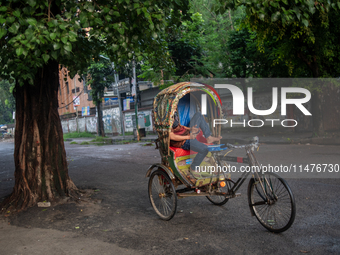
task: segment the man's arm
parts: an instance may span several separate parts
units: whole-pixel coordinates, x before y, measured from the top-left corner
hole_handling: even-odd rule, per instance
[[[187,130],[189,130],[194,133],[199,133],[200,129],[201,128],[196,127],[198,126],[196,125],[194,126],[190,128],[191,127],[181,126],[183,127]]]
[[[189,135],[185,136],[177,135],[172,132],[170,132],[170,140],[177,141],[181,141],[185,140],[190,139],[190,136]]]
[[[170,140],[177,141],[181,141],[191,139],[195,139],[197,134],[190,133],[190,135],[183,136],[174,134],[173,132],[170,132]]]

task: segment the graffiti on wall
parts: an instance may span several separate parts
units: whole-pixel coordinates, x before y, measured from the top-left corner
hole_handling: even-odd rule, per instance
[[[86,131],[85,126],[85,118],[78,118],[78,124],[79,132],[85,132]]]
[[[65,121],[61,121],[63,133],[68,133],[68,121],[67,120]]]
[[[86,119],[85,117],[86,127],[87,132],[94,133],[98,132],[97,131],[97,118],[95,117],[87,117]]]
[[[120,118],[119,112],[119,108],[113,108],[109,109],[103,110],[103,115],[104,129],[106,133],[121,133]]]
[[[145,127],[145,130],[148,131],[153,131],[152,120],[151,110],[146,110],[144,111],[140,111],[138,112],[139,122],[138,120],[140,128],[141,127]],[[133,130],[133,125],[135,118],[135,114],[133,113],[125,113],[125,131],[128,132],[132,132]],[[144,122],[144,125],[141,124],[141,121]]]
[[[121,125],[119,112],[119,108],[118,107],[114,108],[108,109],[103,110],[103,120],[105,133],[117,133],[121,134],[122,133],[121,129]],[[92,116],[90,117],[82,117],[78,118],[78,127],[80,132],[86,131],[92,133],[97,133],[97,117]],[[146,131],[153,131],[151,110],[142,111],[138,112],[139,121],[139,125],[142,129],[144,126]],[[73,132],[77,132],[77,123],[75,118],[73,119],[63,120],[62,123],[63,133]],[[126,113],[124,117],[125,132],[133,132],[133,126],[135,115],[134,113]]]
[[[73,120],[69,120],[69,132],[76,132],[77,130],[77,124],[75,119],[71,119]]]

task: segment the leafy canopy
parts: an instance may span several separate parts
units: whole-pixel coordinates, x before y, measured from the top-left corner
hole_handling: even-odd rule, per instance
[[[167,0],[163,1],[151,0],[144,1],[134,0],[102,0],[92,1],[82,0],[78,1],[62,0],[51,1],[41,0],[30,0],[26,1],[12,0],[0,0],[0,60],[1,78],[8,79],[10,75],[21,85],[25,80],[34,85],[36,71],[51,61],[55,61],[67,67],[71,76],[83,73],[90,64],[91,58],[97,58],[100,52],[106,51],[111,60],[116,63],[131,60],[134,54],[137,60],[141,60],[144,54],[152,54],[158,56],[158,59],[167,59],[161,35],[166,23],[176,23],[181,12],[185,17],[188,7],[188,0]]]
[[[247,15],[244,21],[244,24],[257,32],[260,47],[266,40],[276,38],[278,46],[275,54],[277,61],[283,60],[287,63],[292,74],[292,70],[302,64],[309,70],[309,76],[318,77],[322,76],[327,77],[332,77],[340,75],[340,46],[338,42],[340,35],[340,2],[325,0],[314,1],[312,0],[250,0],[235,1],[227,0],[219,0],[219,7],[215,11],[219,13],[223,13],[229,8],[236,8],[240,6],[244,6]]]
[[[12,92],[14,84],[12,84],[5,80],[1,80],[3,81],[0,81],[0,124],[11,123],[13,122],[12,114],[15,109],[15,100],[12,94]]]
[[[202,23],[203,25],[202,15],[198,13],[194,13],[190,15],[188,20],[184,19],[184,15],[181,15],[181,21],[179,27],[175,24],[168,23],[163,35],[165,40],[164,43],[166,47],[168,56],[170,61],[165,66],[165,63],[161,61],[151,61],[150,55],[144,59],[141,69],[142,73],[138,77],[158,83],[161,81],[172,79],[176,82],[190,79],[190,75],[207,74],[207,72],[200,61],[202,54],[201,40],[202,36]],[[172,82],[166,84],[168,87]],[[165,86],[161,86],[162,89]]]
[[[189,74],[201,75],[208,75],[208,72],[203,68],[201,68],[202,64],[200,60],[202,57],[202,32],[203,34],[202,26],[204,22],[200,13],[193,13],[190,18],[191,20],[182,22],[181,26],[172,28],[170,28],[167,39],[169,47],[171,58],[174,63],[176,68],[175,75],[180,77],[178,79],[182,78],[187,79]]]
[[[97,105],[101,103],[104,95],[104,89],[110,87],[114,82],[114,71],[112,66],[111,68],[111,63],[110,63],[106,60],[101,59],[101,60],[92,63],[88,70],[88,72],[90,79],[88,83],[91,87],[91,94],[94,104]]]
[[[239,10],[235,12],[230,13],[226,12],[222,14],[217,14],[212,11],[216,5],[215,0],[196,0],[192,1],[191,10],[193,13],[197,12],[202,14],[202,20],[204,21],[201,26],[202,28],[200,32],[200,42],[202,49],[202,57],[200,60],[209,71],[211,73],[216,77],[225,76],[223,68],[223,64],[227,61],[228,57],[228,53],[225,46],[228,40],[228,32],[233,29],[232,14],[233,18],[239,16]]]

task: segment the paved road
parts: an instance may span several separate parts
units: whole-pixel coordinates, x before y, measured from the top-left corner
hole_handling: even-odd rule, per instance
[[[102,242],[102,244],[114,244],[120,248],[144,254],[299,254],[307,252],[311,254],[340,254],[340,202],[339,198],[340,186],[340,173],[329,179],[304,178],[288,180],[296,199],[297,213],[295,222],[289,230],[281,234],[274,234],[265,230],[250,213],[247,206],[246,185],[241,188],[242,196],[231,200],[223,207],[213,206],[206,198],[187,198],[178,200],[178,212],[171,221],[165,222],[159,219],[150,205],[147,194],[147,180],[144,175],[149,165],[160,161],[158,151],[152,146],[144,146],[137,144],[101,146],[83,146],[66,144],[67,153],[70,163],[69,168],[70,176],[79,188],[99,188],[93,197],[100,202],[87,214],[75,213],[76,204],[67,204],[58,206],[52,210],[44,211],[39,208],[32,208],[12,219],[10,223],[20,228],[49,229],[57,230],[63,233],[73,233],[75,238],[85,238]],[[340,163],[340,146],[299,145],[265,145],[257,152],[258,158],[262,163],[283,164]],[[9,193],[13,184],[13,144],[0,143],[0,198]],[[108,254],[114,254],[108,250]]]

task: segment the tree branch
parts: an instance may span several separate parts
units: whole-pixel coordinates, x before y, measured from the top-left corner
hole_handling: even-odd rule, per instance
[[[304,62],[306,63],[309,68],[312,72],[313,73],[313,77],[319,77],[319,70],[315,54],[313,57],[313,61],[308,60],[306,56],[300,51],[298,51],[297,54],[298,58],[299,58]]]

